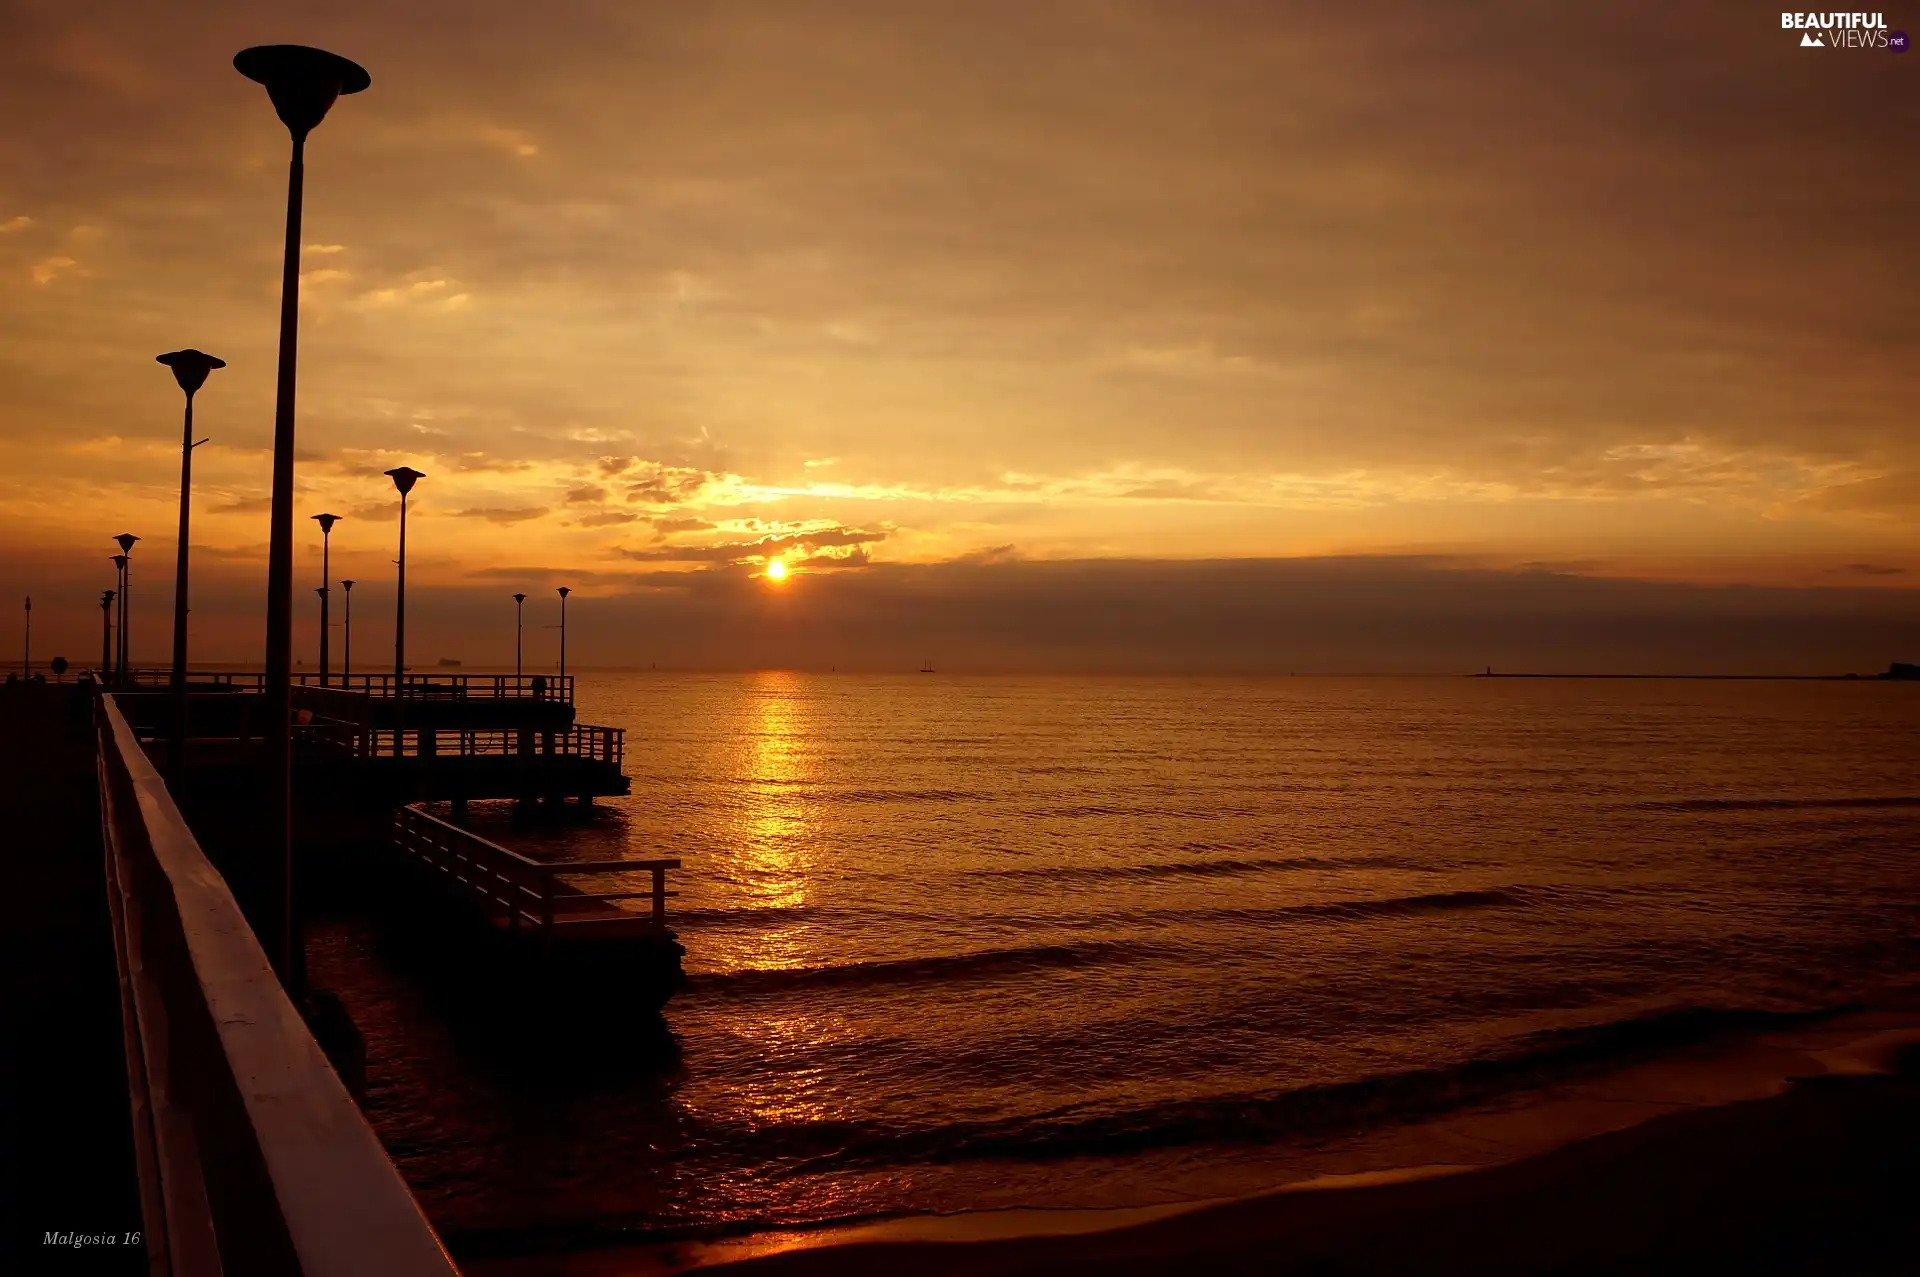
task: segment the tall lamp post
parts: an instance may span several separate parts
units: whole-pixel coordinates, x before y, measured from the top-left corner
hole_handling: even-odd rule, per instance
[[[264,86],[291,139],[280,320],[270,526],[265,682],[267,795],[267,853],[274,897],[265,916],[267,953],[286,987],[296,996],[304,994],[304,966],[296,936],[292,889],[291,796],[291,702],[294,461],[300,243],[306,139],[340,95],[361,92],[371,84],[369,74],[355,62],[325,51],[296,44],[249,47],[234,57],[238,72]]]
[[[350,579],[341,581],[344,593],[345,614],[343,621],[343,687],[349,686],[352,666],[351,659],[351,591],[356,582]]]
[[[516,604],[516,678],[521,677],[523,670],[522,660],[523,646],[523,605],[527,596],[523,593],[516,593],[512,596]]]
[[[118,640],[124,608],[123,601],[116,612],[114,623],[114,642],[106,674],[111,684],[117,686],[122,674],[120,667],[119,644]],[[110,556],[116,570],[116,590],[111,592],[116,599],[123,599],[128,556],[124,555]]]
[[[399,548],[396,603],[394,688],[394,696],[399,696],[404,683],[406,545],[409,495],[414,485],[425,474],[408,467],[400,467],[384,472],[392,479],[402,498],[399,525]]]
[[[192,451],[207,440],[195,441],[193,437],[194,397],[212,371],[226,366],[225,361],[195,349],[190,348],[156,356],[156,362],[169,367],[185,397],[182,445],[175,599],[173,625],[171,683],[177,694],[183,696],[186,679],[188,637],[187,625],[189,586],[189,536]]]
[[[123,553],[114,558],[120,570],[118,645],[117,667],[122,686],[130,686],[130,558],[132,547],[142,538],[130,533],[123,533],[114,538]]]
[[[103,590],[100,604],[103,616],[102,646],[100,675],[104,687],[110,684],[113,666],[112,636],[113,632],[113,603],[118,594],[115,590]]]
[[[323,536],[323,584],[317,591],[320,601],[320,637],[319,646],[320,684],[323,688],[329,685],[329,605],[331,578],[330,573],[330,529],[342,517],[328,513],[323,513],[311,517],[320,524]]]
[[[25,618],[25,629],[23,649],[23,664],[21,677],[23,681],[30,677],[31,655],[31,615],[32,605],[30,596],[25,596],[24,608]]]
[[[569,587],[557,587],[556,591],[560,598],[560,623],[559,627],[560,645],[558,674],[562,686],[559,690],[565,695],[564,683],[566,674],[566,600],[571,591]]]

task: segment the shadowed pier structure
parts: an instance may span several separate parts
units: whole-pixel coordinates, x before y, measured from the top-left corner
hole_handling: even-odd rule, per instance
[[[292,693],[297,783],[387,810],[409,802],[502,799],[552,802],[571,798],[588,805],[595,797],[627,795],[622,729],[577,723],[570,678],[500,674],[339,675],[326,687],[311,674],[298,676]],[[221,771],[239,773],[254,766],[263,741],[264,705],[257,673],[191,674],[187,693],[185,765],[203,779]],[[175,729],[166,711],[170,698],[157,691],[125,696],[128,718],[145,740],[159,739]],[[134,688],[158,687],[166,681],[164,671],[132,671]]]
[[[280,980],[229,886],[204,853],[112,696],[78,683],[0,687],[0,796],[9,824],[3,854],[17,902],[5,915],[0,1007],[6,1074],[0,1093],[0,1159],[6,1163],[5,1243],[30,1261],[4,1271],[125,1271],[200,1277],[241,1273],[301,1274],[305,1277],[451,1277],[456,1269]]]

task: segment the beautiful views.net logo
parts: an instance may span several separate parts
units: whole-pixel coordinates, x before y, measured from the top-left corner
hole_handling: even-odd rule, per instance
[[[1889,31],[1882,13],[1818,13],[1782,12],[1782,30],[1801,31],[1800,48],[1837,48],[1886,49],[1896,52],[1906,52],[1911,45],[1904,31]]]

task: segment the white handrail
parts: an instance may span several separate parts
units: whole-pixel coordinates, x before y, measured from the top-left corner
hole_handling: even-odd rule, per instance
[[[288,1271],[306,1277],[449,1277],[457,1271],[405,1183],[280,985],[225,881],[206,858],[110,694],[100,699],[100,760],[109,893],[122,986],[142,1191],[147,1227],[151,1272],[178,1277]]]

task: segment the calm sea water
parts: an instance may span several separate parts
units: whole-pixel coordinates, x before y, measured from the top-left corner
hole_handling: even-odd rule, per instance
[[[622,1059],[550,1059],[532,1073],[473,1043],[383,958],[373,928],[344,921],[319,938],[316,968],[344,990],[370,1041],[370,1112],[436,1219],[451,1229],[710,1226],[1018,1205],[1121,1205],[1253,1186],[1294,1151],[1469,1105],[1503,1102],[1621,1058],[1769,1016],[1870,1000],[1920,970],[1920,687],[1877,684],[1348,679],[1196,680],[765,675],[582,677],[582,720],[625,726],[634,794],[566,833],[510,830],[502,812],[479,817],[502,842],[558,856],[681,855],[676,914],[692,981],[665,1013],[672,1046]]]

